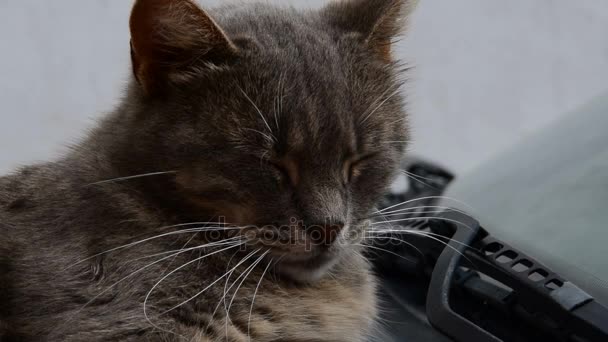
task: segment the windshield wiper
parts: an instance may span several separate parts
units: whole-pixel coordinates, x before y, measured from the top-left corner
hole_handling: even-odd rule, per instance
[[[495,342],[502,341],[535,341],[542,340],[587,342],[608,341],[608,309],[570,281],[553,272],[541,263],[509,245],[492,237],[480,226],[478,222],[462,212],[447,210],[436,219],[424,220],[425,224],[418,224],[419,228],[450,241],[444,248],[437,240],[416,245],[425,257],[423,262],[430,271],[430,280],[427,297],[426,309],[429,322],[436,328],[457,341]]]

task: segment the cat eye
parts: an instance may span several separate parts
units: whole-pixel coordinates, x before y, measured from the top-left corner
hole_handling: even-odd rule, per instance
[[[377,153],[369,153],[371,154],[366,154],[350,158],[345,162],[344,167],[343,175],[345,183],[348,184],[352,182],[355,179],[361,176],[362,170],[366,163],[370,161]]]
[[[290,181],[290,178],[289,171],[282,165],[280,163],[270,162],[269,165],[273,172],[274,176],[278,183],[282,183],[283,184]]]
[[[299,170],[297,162],[294,159],[284,158],[279,161],[269,161],[269,165],[271,165],[274,170],[277,177],[278,181],[283,183],[285,182],[289,183],[293,186],[297,186],[299,181]]]

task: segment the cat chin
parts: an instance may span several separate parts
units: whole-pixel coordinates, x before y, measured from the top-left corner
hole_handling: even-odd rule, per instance
[[[280,275],[288,278],[293,281],[300,283],[313,283],[320,280],[337,264],[339,259],[336,257],[319,257],[308,261],[298,262],[290,262],[288,261],[277,264],[276,269]]]

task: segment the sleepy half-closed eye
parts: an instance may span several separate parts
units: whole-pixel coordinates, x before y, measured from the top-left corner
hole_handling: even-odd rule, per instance
[[[270,161],[269,165],[272,170],[271,170],[278,182],[281,183],[288,181],[290,178],[289,173],[286,168],[279,163],[271,162]]]
[[[405,97],[400,93],[402,64],[391,55],[391,43],[399,37],[414,0],[325,0],[323,9],[299,9],[272,1],[244,1],[214,9],[201,8],[198,0],[129,0],[135,4],[129,21],[132,74],[119,104],[58,161],[28,166],[0,179],[0,267],[0,284],[12,291],[0,293],[0,336],[21,340],[86,340],[95,342],[121,340],[136,333],[141,340],[178,339],[209,341],[273,341],[362,342],[383,323],[373,267],[365,254],[380,236],[382,227],[366,224],[398,168],[408,134],[405,123]]]
[[[373,160],[377,153],[366,153],[368,154],[356,155],[346,160],[343,166],[343,178],[345,183],[348,184],[357,178],[361,176],[363,172],[366,165]]]
[[[269,165],[274,173],[277,180],[281,183],[285,183],[295,187],[299,184],[300,178],[300,172],[298,164],[293,158],[289,157],[284,157],[277,160],[273,160],[269,161]]]

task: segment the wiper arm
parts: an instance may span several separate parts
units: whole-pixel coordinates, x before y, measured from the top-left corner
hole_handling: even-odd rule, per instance
[[[444,233],[451,241],[439,256],[433,268],[427,300],[427,312],[429,320],[437,329],[458,341],[525,341],[527,336],[541,337],[549,336],[558,341],[608,341],[608,310],[573,283],[553,272],[544,265],[505,243],[493,238],[474,220],[460,212],[446,211],[440,219],[430,221],[431,230]],[[523,323],[516,331],[502,328],[499,319],[485,321],[478,310],[485,310],[488,315],[510,319],[509,326],[516,322]],[[494,309],[501,314],[490,314]],[[462,297],[476,299],[463,301]]]

